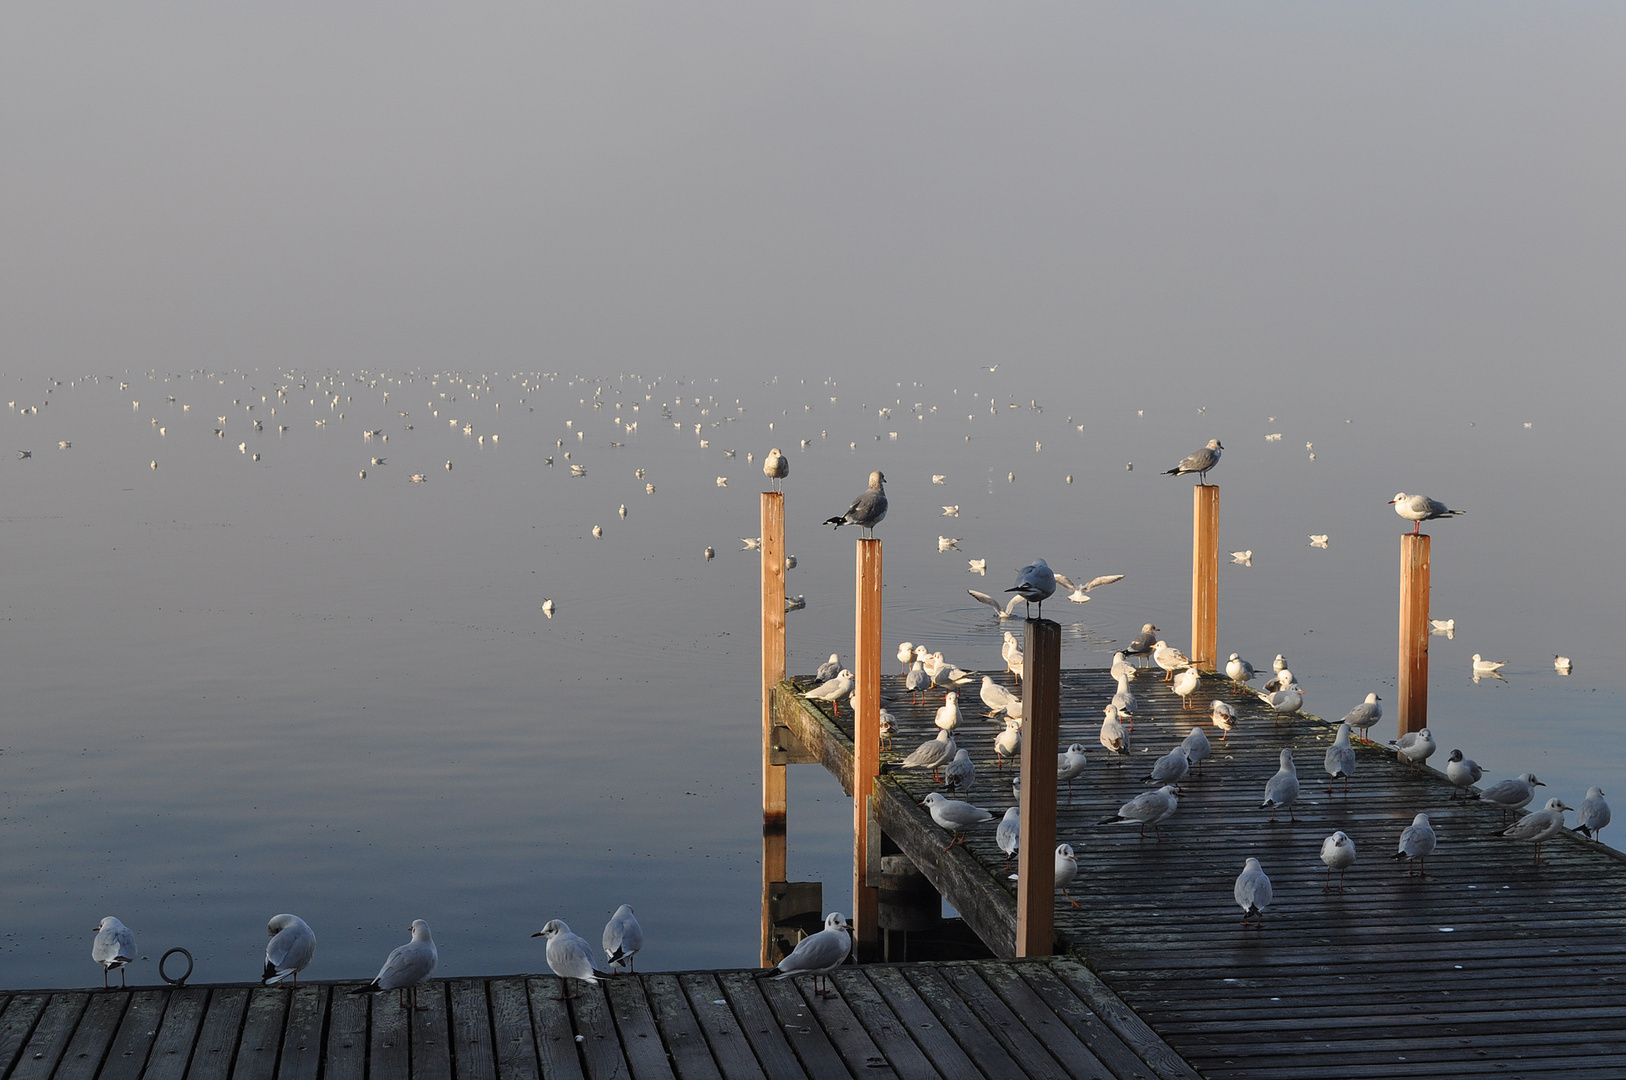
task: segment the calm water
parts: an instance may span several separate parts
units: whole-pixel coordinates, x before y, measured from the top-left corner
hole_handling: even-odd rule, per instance
[[[88,930],[107,913],[134,927],[144,956],[131,980],[151,983],[164,948],[188,946],[201,981],[253,978],[271,914],[294,910],[318,931],[313,978],[368,977],[418,916],[433,925],[446,975],[537,970],[544,962],[530,933],[557,916],[592,940],[618,903],[638,908],[651,968],[751,964],[757,952],[757,561],[738,538],[756,536],[761,455],[774,444],[788,452],[789,591],[808,599],[789,619],[791,669],[807,672],[833,650],[850,663],[852,534],[821,529],[880,467],[889,475],[886,639],[931,643],[965,667],[998,667],[999,625],[964,590],[1002,591],[1035,555],[1070,575],[1126,574],[1083,606],[1053,601],[1046,612],[1067,627],[1065,663],[1093,667],[1147,620],[1185,646],[1189,623],[1190,482],[1157,475],[1212,436],[1222,437],[1222,549],[1253,549],[1253,566],[1222,566],[1219,647],[1263,666],[1286,653],[1315,713],[1336,718],[1373,688],[1393,701],[1399,520],[1385,503],[1398,490],[1427,492],[1469,513],[1435,526],[1433,615],[1457,620],[1456,639],[1433,638],[1431,721],[1443,748],[1459,746],[1498,776],[1533,770],[1572,805],[1591,783],[1622,799],[1623,587],[1614,545],[1623,524],[1612,477],[1576,464],[1610,458],[1602,406],[1565,403],[1547,391],[1420,395],[1396,405],[1375,388],[1315,399],[1263,394],[1260,387],[1138,385],[1103,370],[1042,377],[1011,363],[902,382],[882,371],[835,380],[289,371],[57,373],[56,383],[6,376],[0,522],[6,553],[0,639],[0,985],[92,984]],[[792,770],[790,876],[825,880],[827,907],[846,907],[850,806],[820,769]],[[1509,661],[1507,682],[1472,683],[1471,653]],[[1559,651],[1576,661],[1567,679],[1551,668]],[[989,559],[986,579],[966,571],[971,557]]]

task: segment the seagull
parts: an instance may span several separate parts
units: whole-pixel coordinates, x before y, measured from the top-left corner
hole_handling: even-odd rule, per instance
[[[313,931],[301,918],[291,914],[278,914],[268,922],[269,941],[265,953],[266,963],[262,978],[263,985],[275,985],[288,978],[297,985],[298,973],[308,966],[314,955],[316,940]]]
[[[903,666],[906,675],[913,661],[914,653],[914,647],[913,643],[905,641],[900,643],[896,657]]]
[[[1172,784],[1179,790],[1179,781],[1186,776],[1190,768],[1184,745],[1176,745],[1169,753],[1155,761],[1149,775],[1142,778],[1142,782],[1147,782],[1159,785]]]
[[[622,965],[633,971],[634,958],[643,946],[643,932],[630,905],[624,904],[619,907],[605,926],[601,942],[608,958],[611,974]]]
[[[1491,661],[1483,660],[1480,654],[1476,653],[1472,657],[1472,670],[1477,675],[1494,674],[1499,673],[1500,669],[1506,666],[1506,661]]]
[[[934,484],[941,485],[946,483],[946,474],[933,474],[930,481]]]
[[[1542,810],[1526,815],[1501,832],[1502,836],[1523,840],[1533,841],[1535,845],[1535,865],[1541,865],[1540,843],[1565,831],[1564,812],[1571,809],[1560,798],[1549,798]]]
[[[830,701],[836,715],[840,715],[839,700],[850,695],[854,687],[854,675],[849,669],[842,669],[837,676],[804,693],[803,697],[811,700]]]
[[[936,711],[934,722],[939,729],[952,733],[958,726],[960,722],[960,711],[957,703],[959,695],[955,692],[950,692],[945,695],[944,704]]]
[[[957,550],[960,538],[952,538],[941,536],[938,537],[938,552],[940,553],[952,550]]]
[[[1293,805],[1299,797],[1300,786],[1291,748],[1283,748],[1280,753],[1280,761],[1279,770],[1267,783],[1261,808],[1270,807],[1272,823],[1276,811],[1283,806],[1289,809],[1290,821],[1296,820],[1293,815]]]
[[[1007,809],[1004,816],[996,827],[996,843],[1007,858],[1005,870],[1009,870],[1011,857],[1018,851],[1020,832],[1020,805],[1013,805]]]
[[[1554,660],[1554,667],[1557,672],[1564,675],[1568,675],[1572,673],[1573,667],[1572,660],[1568,657],[1559,655],[1555,655]]]
[[[1459,793],[1466,790],[1479,781],[1482,776],[1482,769],[1477,763],[1464,757],[1460,749],[1453,749],[1450,753],[1445,771],[1448,780],[1459,791],[1450,796],[1453,800],[1459,797]]]
[[[1150,656],[1156,646],[1159,628],[1150,623],[1143,625],[1141,632],[1133,637],[1127,647],[1123,650],[1126,656]]]
[[[1390,501],[1398,515],[1414,522],[1414,535],[1418,534],[1422,521],[1462,515],[1465,511],[1449,509],[1445,504],[1424,495],[1409,495],[1400,491]]]
[[[957,794],[962,794],[968,791],[975,781],[975,767],[971,760],[967,749],[959,748],[955,757],[943,771],[944,782],[946,787]]]
[[[842,913],[833,912],[824,920],[825,929],[802,939],[791,953],[782,959],[776,969],[775,980],[782,980],[797,974],[811,973],[815,976],[814,993],[821,998],[836,997],[835,992],[821,987],[821,981],[848,959],[852,946],[852,939],[846,918]]]
[[[986,558],[980,559],[972,559],[968,560],[969,566],[968,572],[976,573],[980,576],[986,576]]]
[[[985,809],[962,801],[949,799],[939,792],[930,792],[920,805],[927,807],[933,819],[940,827],[950,831],[952,838],[949,845],[944,848],[945,852],[964,841],[963,833],[972,826],[993,820],[993,815]]]
[[[1115,680],[1126,681],[1134,678],[1138,669],[1127,661],[1126,657],[1122,650],[1114,653],[1110,669],[1110,673]]]
[[[1201,483],[1206,484],[1206,473],[1217,465],[1224,448],[1219,439],[1210,439],[1205,447],[1185,457],[1175,468],[1165,471],[1165,475],[1182,475],[1192,473],[1199,473]]]
[[[1113,754],[1121,756],[1129,752],[1130,742],[1128,730],[1122,722],[1119,710],[1114,706],[1109,705],[1106,710],[1099,737],[1100,744]]]
[[[990,595],[976,590],[968,590],[969,595],[975,599],[993,609],[997,617],[1002,620],[1013,618],[1015,607],[1025,599],[1020,595],[1013,595],[1003,607]]]
[[[740,538],[743,545],[742,550],[760,550],[761,538],[758,537],[754,538]]]
[[[1251,567],[1252,563],[1252,549],[1237,551],[1230,552],[1233,563]]]
[[[938,773],[942,766],[953,760],[957,753],[957,747],[949,732],[940,729],[935,739],[924,742],[899,763],[900,768],[932,768],[934,781],[939,780]]]
[[[897,726],[897,719],[887,710],[881,707],[878,711],[879,743],[882,750],[892,750],[892,738]]]
[[[1247,684],[1257,677],[1254,668],[1248,661],[1241,659],[1237,653],[1231,653],[1225,669],[1227,677],[1234,683],[1239,692],[1247,688]]]
[[[1340,722],[1333,745],[1326,752],[1324,758],[1324,768],[1329,776],[1329,785],[1325,792],[1332,795],[1334,781],[1341,778],[1344,782],[1344,791],[1347,796],[1349,779],[1355,770],[1356,757],[1350,743],[1350,725]]]
[[[908,691],[917,693],[929,686],[931,682],[930,676],[926,673],[923,662],[915,659],[905,677],[905,686]]]
[[[1039,604],[1040,618],[1042,618],[1042,601],[1053,595],[1057,587],[1056,578],[1044,559],[1040,558],[1018,570],[1017,582],[1005,592],[1015,593],[1026,602]]]
[[[1058,754],[1058,763],[1057,776],[1058,782],[1065,782],[1068,786],[1068,802],[1072,802],[1072,781],[1082,774],[1087,764],[1086,749],[1081,743],[1073,743],[1063,752]]]
[[[1344,873],[1356,862],[1356,851],[1354,843],[1341,829],[1328,836],[1323,842],[1320,854],[1321,859],[1328,869],[1323,891],[1328,892],[1333,890],[1330,884],[1330,873],[1336,869],[1340,874],[1340,883],[1337,891],[1344,891]]]
[[[884,489],[885,478],[883,471],[877,470],[870,474],[868,489],[855,499],[844,514],[828,519],[823,523],[838,528],[846,523],[860,526],[862,534],[872,538],[874,528],[886,515],[889,504]]]
[[[564,1000],[570,996],[568,980],[575,979],[590,983],[598,983],[591,945],[572,931],[563,921],[553,919],[531,937],[547,937],[545,956],[550,970],[561,979],[561,993],[553,996],[553,1000]]]
[[[1173,680],[1175,671],[1191,667],[1191,660],[1178,649],[1168,645],[1165,641],[1160,640],[1155,643],[1152,653],[1153,660],[1157,666],[1166,672],[1166,677],[1161,681],[1168,682]]]
[[[772,481],[774,491],[782,491],[781,481],[788,476],[789,468],[788,460],[778,447],[771,449],[764,460],[763,469],[764,475]]]
[[[1381,720],[1383,713],[1380,696],[1374,692],[1369,692],[1363,703],[1356,705],[1341,721],[1350,725],[1352,729],[1359,730],[1362,740],[1369,742],[1373,741],[1369,737],[1369,729]]]
[[[1448,620],[1431,620],[1431,633],[1444,635],[1448,637],[1454,637],[1455,623],[1454,619]]]
[[[1272,694],[1258,694],[1260,700],[1267,704],[1278,716],[1295,714],[1303,708],[1304,696],[1302,690],[1294,685]]]
[[[1173,691],[1182,698],[1182,710],[1189,710],[1191,706],[1190,698],[1198,690],[1200,683],[1200,672],[1194,667],[1189,667],[1183,671],[1174,679]]]
[[[1414,818],[1412,823],[1401,832],[1396,854],[1392,858],[1397,859],[1408,858],[1408,877],[1412,873],[1410,862],[1416,862],[1418,876],[1427,876],[1424,867],[1426,856],[1434,851],[1437,840],[1426,813],[1418,813]]]
[[[429,1006],[418,1005],[416,999],[416,987],[430,976],[438,961],[438,953],[427,922],[419,918],[410,925],[411,940],[391,951],[377,975],[371,982],[351,990],[353,994],[376,993],[396,989],[401,1008],[407,1008],[407,991],[411,990],[412,1006],[416,1011],[427,1011]]]
[[[1405,734],[1397,740],[1391,741],[1390,745],[1395,747],[1398,760],[1411,764],[1414,772],[1419,772],[1420,768],[1435,751],[1437,747],[1429,728],[1425,727],[1416,732]]]
[[[1259,927],[1263,926],[1263,911],[1271,902],[1273,895],[1271,883],[1257,858],[1250,857],[1245,860],[1244,866],[1235,883],[1233,891],[1234,898],[1244,913],[1242,922],[1246,924],[1250,919],[1256,920]]]
[[[1078,875],[1078,864],[1073,848],[1064,842],[1056,847],[1055,862],[1055,886],[1074,908],[1082,906],[1068,894],[1066,888]]]
[[[133,932],[114,916],[108,916],[103,918],[95,929],[97,933],[93,942],[92,959],[104,968],[104,988],[108,987],[108,975],[114,968],[121,971],[121,988],[126,985],[124,967],[137,958]]]
[[[1292,671],[1287,667],[1278,668],[1274,676],[1264,684],[1263,689],[1267,694],[1286,689],[1296,681]]]
[[[1174,785],[1165,785],[1155,791],[1142,793],[1120,807],[1116,815],[1101,820],[1098,824],[1138,824],[1141,836],[1144,840],[1144,827],[1152,825],[1159,843],[1161,839],[1159,823],[1168,819],[1178,807],[1178,797]]]
[[[997,683],[989,676],[983,676],[980,692],[981,701],[989,708],[988,717],[996,717],[1008,711],[1013,703],[1019,702],[1019,698]]]
[[[1007,716],[1005,730],[1000,733],[996,737],[994,745],[997,767],[1002,769],[1004,758],[1013,757],[1020,751],[1022,722],[1020,719]]]
[[[1535,787],[1546,785],[1529,772],[1514,778],[1502,780],[1479,793],[1478,797],[1483,801],[1492,803],[1502,809],[1504,825],[1507,819],[1507,811],[1524,808],[1535,796]]]
[[[1589,788],[1577,812],[1577,825],[1575,830],[1596,841],[1601,831],[1609,822],[1611,818],[1610,810],[1604,798],[1604,794],[1600,787],[1594,786]]]
[[[947,505],[942,507],[942,516],[958,517],[960,509],[958,504],[953,505]]]
[[[1287,669],[1289,665],[1284,655],[1279,653],[1273,658],[1272,667],[1273,671],[1279,673]]]
[[[1210,742],[1200,725],[1194,725],[1182,743],[1189,765],[1201,771],[1201,762],[1211,755],[1212,750]]]
[[[1328,547],[1329,534],[1309,534],[1310,546],[1324,549]]]
[[[551,620],[556,610],[555,602],[550,598],[545,598],[542,604],[541,609],[547,618]]]
[[[1235,709],[1231,704],[1215,698],[1210,704],[1210,719],[1222,732],[1222,740],[1226,737],[1237,721],[1237,714]]]
[[[833,652],[825,663],[820,665],[815,674],[816,678],[823,682],[835,678],[839,673],[842,666],[839,661],[839,654]]]

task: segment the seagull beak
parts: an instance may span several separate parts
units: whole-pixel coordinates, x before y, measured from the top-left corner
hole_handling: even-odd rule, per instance
[[[532,938],[545,936],[542,931],[537,931],[531,935]]]
[[[1543,782],[1538,780],[1534,782],[1536,786],[1548,786]]]

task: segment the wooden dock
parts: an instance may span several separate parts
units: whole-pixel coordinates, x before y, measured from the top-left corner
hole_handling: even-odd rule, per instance
[[[1203,711],[1186,713],[1154,669],[1133,681],[1140,703],[1131,761],[1113,762],[1097,741],[1103,707],[1115,688],[1105,671],[1063,672],[1061,744],[1084,743],[1092,761],[1068,805],[1064,788],[1057,837],[1079,851],[1078,909],[1058,897],[1055,918],[1058,947],[1081,959],[1187,1061],[1209,1078],[1560,1076],[1582,1080],[1626,1077],[1626,939],[1626,862],[1615,850],[1568,835],[1542,845],[1547,865],[1535,867],[1531,845],[1500,838],[1500,812],[1477,802],[1451,800],[1453,789],[1432,770],[1415,775],[1378,748],[1361,747],[1350,794],[1326,795],[1322,758],[1333,731],[1318,719],[1277,722],[1253,697],[1232,697],[1227,681],[1206,678],[1195,700]],[[945,854],[946,835],[917,804],[933,786],[926,772],[884,774],[876,783],[875,811],[883,829],[998,955],[1010,955],[1015,919],[1015,883],[1008,880],[990,823]],[[1243,719],[1226,743],[1206,724],[1215,752],[1201,777],[1192,778],[1160,844],[1130,828],[1096,825],[1139,791],[1152,761],[1180,741],[1215,696],[1235,702]],[[775,695],[775,716],[838,777],[850,777],[851,722],[797,698],[786,683]],[[993,766],[992,740],[1003,725],[985,720],[974,684],[964,687],[958,744],[971,750],[979,775],[969,799],[1000,816],[1014,801],[1008,777]],[[887,707],[899,720],[895,758],[936,733],[932,720],[941,690],[914,704],[895,675],[882,688]],[[1247,856],[1261,859],[1276,894],[1261,929],[1244,928],[1231,894],[1235,877]],[[1303,791],[1295,823],[1259,808],[1265,784],[1287,746],[1294,748]],[[1440,838],[1423,880],[1391,860],[1401,829],[1427,811]],[[1356,840],[1359,858],[1344,892],[1324,893],[1320,842],[1339,828]],[[1436,718],[1442,762],[1457,737],[1450,721]],[[1573,804],[1581,793],[1558,792]]]
[[[244,985],[0,993],[0,1077],[4,1080],[207,1080],[791,1080],[985,1080],[1196,1080],[1197,1075],[1075,959],[844,967],[833,979],[839,996],[824,1001],[814,995],[810,976],[778,982],[748,970],[619,975],[560,1002],[560,980],[549,975],[434,981],[418,993],[426,1011],[402,1010],[394,994],[352,996],[353,983],[317,983],[291,988]]]

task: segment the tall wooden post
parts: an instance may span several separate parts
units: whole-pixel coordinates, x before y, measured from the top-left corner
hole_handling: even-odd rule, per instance
[[[1219,532],[1219,489],[1217,485],[1198,484],[1194,489],[1193,565],[1191,659],[1194,666],[1211,671],[1217,669],[1217,615]]]
[[[854,713],[854,929],[857,958],[866,962],[879,958],[879,895],[881,831],[874,818],[872,801],[875,782],[880,770],[880,683],[882,656],[882,545],[876,538],[857,540],[854,687],[852,702]]]
[[[762,763],[763,805],[762,907],[761,966],[772,967],[779,959],[774,944],[770,894],[772,884],[785,881],[787,868],[786,835],[787,789],[786,766],[770,763],[773,741],[772,693],[786,675],[785,541],[783,493],[763,491],[761,498]]]
[[[1401,735],[1421,730],[1427,724],[1428,658],[1430,634],[1430,612],[1429,607],[1431,538],[1426,534],[1402,534],[1399,609],[1399,643],[1398,724]]]
[[[1024,711],[1021,773],[1017,916],[1015,954],[1019,957],[1052,955],[1054,948],[1055,860],[1057,809],[1057,764],[1060,706],[1060,626],[1055,621],[1029,619],[1026,624],[1023,700]]]

